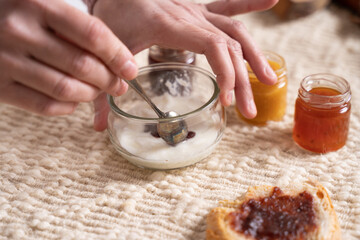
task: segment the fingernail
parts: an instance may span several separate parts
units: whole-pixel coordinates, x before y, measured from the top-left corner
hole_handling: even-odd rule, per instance
[[[268,64],[265,68],[265,74],[270,78],[274,80],[274,83],[277,79],[277,76],[273,70]]]
[[[121,67],[120,71],[121,75],[126,79],[130,80],[136,77],[137,71],[137,67],[135,63],[133,61],[129,60],[124,63],[125,64]]]

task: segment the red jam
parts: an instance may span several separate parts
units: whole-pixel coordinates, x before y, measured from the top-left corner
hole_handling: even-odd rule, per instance
[[[252,237],[257,240],[286,240],[305,239],[307,233],[315,230],[316,226],[315,210],[313,204],[313,198],[309,193],[305,191],[295,196],[284,195],[280,188],[275,187],[272,194],[268,197],[249,200],[240,205],[236,211],[229,214],[231,226],[234,230],[247,236]]]
[[[196,133],[193,131],[189,131],[187,135],[187,139],[191,139],[191,138],[195,137]]]

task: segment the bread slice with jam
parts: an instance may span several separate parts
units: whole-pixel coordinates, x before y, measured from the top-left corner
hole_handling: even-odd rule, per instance
[[[326,190],[319,182],[309,181],[298,185],[292,185],[282,188],[271,186],[258,186],[250,187],[245,195],[240,199],[233,201],[225,200],[220,202],[220,206],[211,210],[207,217],[207,224],[206,239],[211,240],[279,240],[336,240],[341,239],[341,232],[336,214],[330,198]]]

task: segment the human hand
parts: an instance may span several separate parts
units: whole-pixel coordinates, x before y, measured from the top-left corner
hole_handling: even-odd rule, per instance
[[[223,105],[228,106],[232,101],[232,90],[234,90],[237,106],[243,115],[248,118],[256,117],[256,110],[245,64],[244,58],[248,61],[259,80],[266,84],[274,84],[277,78],[267,61],[250,36],[243,24],[224,15],[229,15],[267,9],[273,6],[278,0],[244,0],[216,1],[206,5],[200,5],[182,0],[124,0],[120,1],[108,0],[97,0],[94,9],[94,14],[103,20],[134,54],[155,44],[164,47],[188,50],[205,55],[213,71],[217,77],[217,81],[221,90],[220,99]]]
[[[133,56],[123,43],[98,19],[80,11],[70,6],[61,0],[46,1],[42,0],[0,0],[0,102],[11,104],[39,114],[48,115],[61,115],[73,112],[78,103],[92,101],[103,91],[113,95],[119,95],[126,91],[127,85],[122,83],[120,78],[131,79],[137,75],[137,68]]]

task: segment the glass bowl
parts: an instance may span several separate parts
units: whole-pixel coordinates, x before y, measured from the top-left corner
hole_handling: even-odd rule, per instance
[[[219,101],[219,89],[213,74],[196,66],[179,63],[161,63],[140,68],[137,80],[146,93],[163,112],[174,111],[180,115],[171,118],[171,120],[184,120],[187,124],[189,133],[186,140],[174,146],[168,145],[157,133],[156,127],[160,120],[147,103],[130,87],[124,95],[117,97],[107,95],[111,110],[108,117],[108,132],[112,143],[117,151],[127,160],[137,166],[153,169],[172,169],[184,167],[200,161],[210,155],[221,139],[226,125],[226,113]]]

